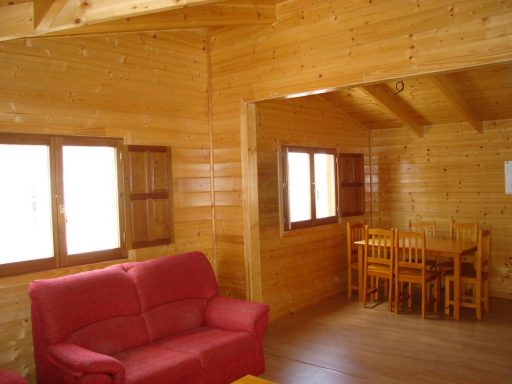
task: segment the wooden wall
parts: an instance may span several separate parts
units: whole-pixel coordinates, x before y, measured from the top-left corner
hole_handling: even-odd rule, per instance
[[[429,0],[419,2],[406,0],[380,1],[353,0],[349,1],[325,0],[291,0],[277,4],[277,22],[270,26],[255,26],[215,30],[211,36],[212,87],[212,116],[216,221],[216,250],[218,259],[228,273],[223,274],[223,283],[236,295],[244,296],[246,283],[244,275],[247,259],[254,256],[244,254],[248,246],[244,241],[250,241],[247,214],[252,211],[250,205],[256,204],[243,187],[244,177],[250,172],[242,169],[242,159],[249,151],[247,147],[241,147],[241,129],[246,129],[240,119],[243,101],[258,101],[300,92],[372,82],[512,60],[510,21],[512,17],[511,3],[486,0],[475,1]]]
[[[363,153],[368,160],[369,131],[365,128],[349,120],[339,111],[320,97],[314,97],[257,103],[257,149],[258,171],[259,222],[261,258],[262,296],[264,302],[270,304],[272,318],[277,318],[338,293],[346,287],[346,248],[345,221],[341,220],[337,223],[283,233],[282,223],[280,219],[280,185],[278,181],[278,159],[280,146],[284,144],[333,148],[340,152],[355,153]],[[367,220],[363,217],[354,217],[350,220]]]
[[[133,252],[130,257],[140,259],[192,249],[202,249],[212,256],[223,292],[238,297],[246,297],[247,206],[256,203],[246,198],[248,191],[243,188],[247,169],[243,169],[241,159],[247,152],[241,133],[244,101],[258,101],[300,92],[372,82],[512,60],[510,20],[512,12],[508,1],[425,0],[420,2],[407,0],[382,1],[290,0],[277,4],[277,21],[274,25],[216,29],[209,34],[204,31],[158,32],[84,37],[25,39],[0,44],[0,131],[60,133],[123,137],[127,143],[166,144],[173,146],[173,174],[176,244]],[[33,377],[26,285],[33,275],[0,280],[1,308],[14,308],[14,313],[0,312],[0,366],[15,369]],[[209,123],[207,87],[211,79],[212,118]],[[211,75],[208,79],[208,58],[211,62]],[[213,227],[211,205],[212,201],[214,205]],[[210,164],[210,149],[214,158]],[[210,177],[213,169],[213,189]],[[36,277],[52,276],[44,273]]]
[[[172,147],[172,175],[174,195],[174,244],[132,251],[129,258],[137,260],[192,250],[203,250],[213,260],[212,217],[208,113],[207,36],[205,31],[143,33],[89,37],[29,39],[0,43],[0,131],[123,137],[126,144],[168,145]],[[93,265],[0,279],[0,367],[14,369],[34,379],[29,302],[27,295],[27,283],[36,278],[46,278],[104,266],[104,264]]]
[[[481,135],[467,125],[454,125],[432,126],[421,139],[408,129],[390,129],[371,132],[372,169],[375,174],[373,189],[374,224],[388,227],[392,225],[407,228],[409,219],[436,219],[439,231],[448,232],[451,218],[462,222],[478,222],[479,226],[491,228],[491,295],[512,298],[512,208],[512,195],[505,195],[504,170],[504,161],[512,159],[512,121],[506,120],[485,124],[484,131]]]

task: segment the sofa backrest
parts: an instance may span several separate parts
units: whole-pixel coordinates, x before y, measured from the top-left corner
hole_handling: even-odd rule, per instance
[[[32,282],[29,287],[29,294],[32,301],[34,325],[44,334],[36,336],[46,345],[60,342],[69,342],[77,344],[100,353],[111,354],[148,342],[149,338],[145,324],[141,314],[141,309],[137,290],[134,283],[120,264],[99,270],[89,271],[47,280],[37,280]],[[125,337],[128,329],[131,338]]]
[[[213,270],[206,256],[198,251],[180,255],[163,257],[141,262],[132,262],[113,266],[98,270],[83,272],[53,279],[33,281],[28,288],[32,303],[35,349],[40,349],[47,345],[59,342],[70,342],[100,353],[111,355],[135,346],[142,345],[165,336],[203,325],[205,304],[218,293],[218,287]]]
[[[142,315],[145,319],[149,335],[152,341],[163,337],[203,325],[205,323],[204,312],[207,303],[210,299],[218,294],[218,285],[211,264],[203,253],[197,252],[192,252],[184,254],[162,257],[139,263],[126,263],[123,267],[136,285],[138,291]]]

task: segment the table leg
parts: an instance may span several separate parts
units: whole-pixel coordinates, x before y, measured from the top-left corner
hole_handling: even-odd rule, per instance
[[[364,246],[362,245],[358,245],[358,293],[359,301],[362,302],[363,300],[363,252]]]
[[[459,254],[454,257],[454,319],[459,321],[460,315],[460,305],[461,281],[460,277],[461,273],[460,268],[461,270],[461,258]],[[445,289],[449,289],[446,286]]]

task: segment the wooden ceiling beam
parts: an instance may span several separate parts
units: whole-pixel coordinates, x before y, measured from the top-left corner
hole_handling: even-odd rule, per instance
[[[25,36],[33,32],[33,25],[34,11],[32,2],[27,2],[25,3],[11,4],[0,7],[0,41],[14,39]]]
[[[68,4],[68,0],[36,0],[33,2],[34,12],[34,31],[42,30],[46,30],[51,27],[54,22],[61,12],[64,7]]]
[[[187,7],[181,9],[133,17],[80,27],[48,34],[49,35],[79,35],[144,31],[153,31],[171,29],[194,28],[203,28],[223,26],[233,26],[263,24],[273,24],[276,20],[276,10],[274,1],[262,0],[233,0],[196,7]]]
[[[0,41],[11,40],[16,38],[55,35],[61,36],[156,30],[191,28],[200,28],[262,24],[270,24],[276,22],[276,9],[275,0],[117,0],[37,0],[0,6]]]
[[[62,30],[75,28],[87,25],[105,22],[143,15],[172,10],[186,7],[218,3],[225,0],[110,0],[106,1],[102,0],[67,0],[67,4],[62,9],[52,26],[51,30]]]
[[[376,101],[385,108],[403,123],[413,129],[419,136],[423,136],[424,131],[423,127],[427,124],[423,117],[419,114],[398,96],[394,94],[390,88],[384,84],[372,85],[362,86],[361,88]]]
[[[439,75],[435,76],[430,77],[434,83],[441,91],[445,95],[448,100],[457,110],[461,115],[477,132],[482,133],[483,131],[483,123],[474,112],[470,107],[466,101],[457,90],[448,75]]]

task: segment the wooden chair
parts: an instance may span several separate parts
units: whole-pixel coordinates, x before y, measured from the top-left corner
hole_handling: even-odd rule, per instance
[[[398,231],[396,237],[395,248],[395,292],[396,296],[395,301],[395,312],[399,313],[399,287],[401,283],[416,284],[420,285],[421,289],[421,313],[423,319],[426,315],[426,311],[428,284],[434,283],[435,301],[435,310],[438,310],[440,286],[438,276],[436,272],[427,270],[426,261],[426,237],[425,233]],[[411,289],[409,289],[409,300],[411,300]]]
[[[478,223],[458,223],[453,220],[450,223],[450,238],[461,241],[471,241],[476,242],[478,233]],[[463,263],[474,263],[475,259],[473,255],[465,256],[461,261]]]
[[[450,237],[453,239],[463,241],[476,241],[478,232],[478,223],[459,223],[452,220],[450,223]]]
[[[473,269],[467,268],[463,268],[461,275],[461,306],[464,307],[474,308],[476,311],[476,317],[479,321],[482,317],[482,304],[483,302],[485,312],[489,312],[489,286],[490,242],[490,229],[485,229],[478,232],[477,245],[477,250]],[[449,315],[450,311],[450,306],[454,304],[451,292],[452,283],[454,283],[454,275],[447,275],[445,278],[445,314]]]
[[[395,245],[395,229],[385,230],[387,229],[372,228],[370,229],[365,225],[365,236],[364,257],[363,264],[364,264],[362,289],[363,289],[362,295],[363,307],[366,307],[367,295],[374,295],[374,299],[378,300],[379,279],[384,279],[387,283],[388,308],[392,312],[393,286],[393,268]],[[368,289],[368,279],[371,279],[370,289]]]
[[[359,292],[360,282],[354,283],[353,274],[354,270],[356,272],[356,276],[359,270],[358,259],[358,251],[357,246],[353,244],[355,241],[364,240],[364,223],[351,223],[347,222],[347,274],[348,272],[347,281],[348,288],[347,292],[348,298],[351,298],[353,289]]]
[[[436,222],[435,220],[427,221],[415,221],[409,220],[409,228],[411,232],[424,232],[427,238],[436,238],[437,235]]]
[[[437,235],[436,222],[435,220],[427,221],[415,221],[409,220],[409,231],[414,232],[425,233],[426,238],[431,238],[435,239]],[[426,262],[427,268],[432,270],[436,269],[436,266],[441,262],[438,258],[427,258]],[[444,264],[446,261],[442,261]]]

